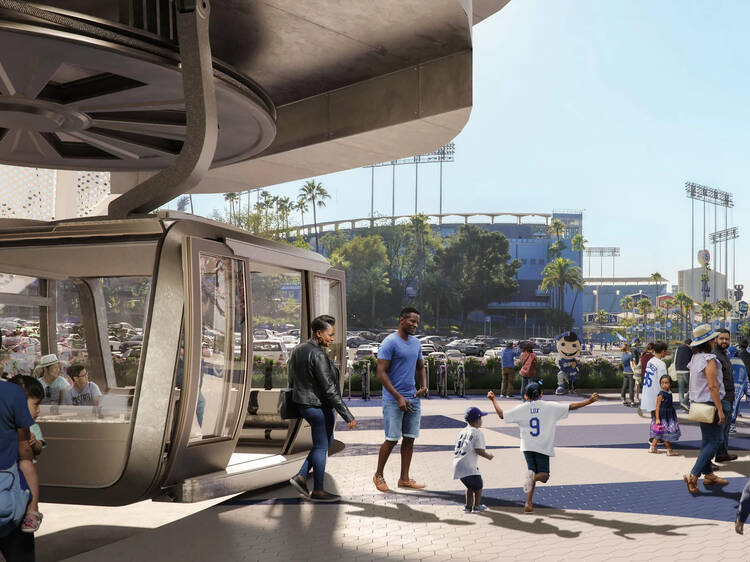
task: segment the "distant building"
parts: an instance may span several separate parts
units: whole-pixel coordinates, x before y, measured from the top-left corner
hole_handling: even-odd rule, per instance
[[[631,296],[636,303],[642,298],[648,298],[653,304],[658,296],[668,294],[668,282],[655,283],[648,277],[617,277],[613,278],[586,278],[583,299],[583,314],[594,314],[601,309],[613,314],[624,312],[619,301],[626,296]]]
[[[695,268],[691,269],[678,271],[678,284],[679,290],[691,297],[695,302],[703,302],[704,300],[701,290],[701,277],[704,272],[704,268]],[[710,295],[707,301],[714,302],[723,299],[731,300],[731,295],[727,283],[726,275],[712,270],[709,273],[709,283]]]
[[[554,236],[548,233],[548,223],[553,219],[560,219],[567,227],[562,237],[566,242],[567,248],[561,256],[570,259],[577,267],[582,267],[582,254],[571,250],[570,241],[576,234],[582,234],[582,213],[578,211],[555,211],[550,213],[467,213],[436,215],[426,215],[438,224],[431,224],[431,228],[444,237],[452,236],[465,224],[478,217],[490,218],[487,222],[470,222],[490,232],[500,232],[508,238],[510,255],[521,263],[517,278],[519,287],[509,300],[502,302],[488,302],[487,313],[491,317],[493,333],[501,329],[507,334],[522,337],[537,335],[552,335],[558,327],[550,325],[547,312],[551,306],[549,293],[541,291],[542,273],[548,261],[548,249],[555,240]],[[409,219],[405,217],[384,217],[340,220],[321,224],[321,234],[334,230],[353,236],[366,233],[373,224],[387,224],[392,221]],[[583,298],[574,291],[567,290],[565,296],[565,310],[573,317],[574,329],[580,330],[583,325]],[[313,237],[311,225],[298,227],[309,242]],[[497,218],[503,218],[513,216],[514,222],[498,222]],[[446,222],[461,216],[463,220]]]

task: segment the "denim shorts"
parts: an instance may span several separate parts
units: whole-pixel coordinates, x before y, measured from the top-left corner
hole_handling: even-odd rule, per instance
[[[416,438],[419,436],[421,413],[421,402],[418,397],[406,399],[411,408],[411,412],[405,412],[399,409],[397,402],[394,400],[383,400],[383,410],[385,435],[387,441],[398,441],[401,437]]]
[[[524,456],[527,464],[528,469],[536,473],[550,473],[549,465],[549,456],[535,451],[523,451]]]
[[[470,490],[481,490],[483,487],[483,480],[481,475],[471,475],[460,478],[461,482]]]

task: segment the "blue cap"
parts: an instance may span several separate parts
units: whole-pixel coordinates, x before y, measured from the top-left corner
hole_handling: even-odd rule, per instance
[[[471,407],[466,410],[464,418],[467,422],[471,422],[475,421],[481,417],[487,415],[487,412],[482,412],[479,408],[475,407]]]

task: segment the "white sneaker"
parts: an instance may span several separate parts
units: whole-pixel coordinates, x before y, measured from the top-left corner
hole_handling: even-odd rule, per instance
[[[480,512],[478,513],[484,512],[488,510],[488,508],[486,505],[482,504],[475,506],[474,505],[473,512],[476,513]]]
[[[532,486],[535,475],[534,471],[528,470],[526,474],[525,480],[523,486],[523,492],[527,494],[531,491]]]

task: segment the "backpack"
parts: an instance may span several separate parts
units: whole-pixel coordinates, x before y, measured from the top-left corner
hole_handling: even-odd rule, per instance
[[[24,516],[29,499],[29,492],[21,488],[19,472],[17,463],[14,463],[12,466],[4,470],[0,470],[0,537],[6,536],[19,527]]]

